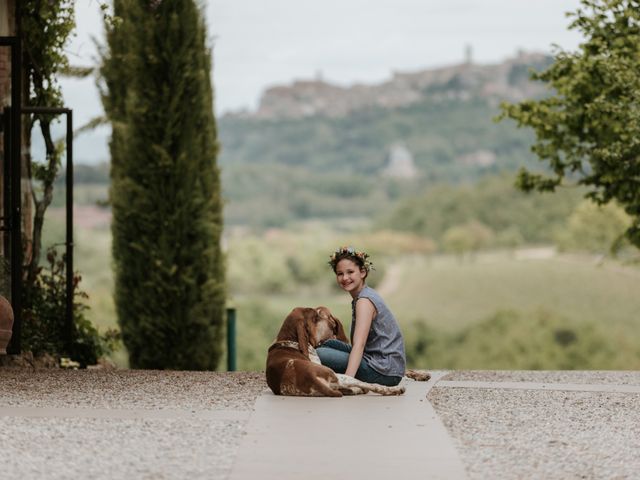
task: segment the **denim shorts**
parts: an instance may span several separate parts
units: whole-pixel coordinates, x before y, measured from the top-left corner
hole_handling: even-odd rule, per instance
[[[348,363],[349,356],[352,346],[336,339],[330,339],[315,349],[318,355],[322,364],[330,368],[337,373],[345,373]],[[374,383],[387,386],[397,386],[403,377],[385,375],[378,372],[368,365],[365,359],[363,358],[354,378],[369,383]]]

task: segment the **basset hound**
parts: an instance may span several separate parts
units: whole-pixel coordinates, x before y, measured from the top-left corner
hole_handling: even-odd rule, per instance
[[[337,374],[327,367],[322,365],[315,351],[316,347],[329,338],[335,338],[348,343],[342,323],[325,307],[311,308],[297,307],[287,316],[275,340],[268,350],[266,369],[267,384],[275,395],[304,396],[319,396],[340,397],[344,395],[364,394],[370,391],[382,395],[399,395],[405,393],[405,387],[400,385],[391,387],[363,382],[347,375]]]

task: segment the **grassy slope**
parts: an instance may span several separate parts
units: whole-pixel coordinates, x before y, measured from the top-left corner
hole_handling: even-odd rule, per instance
[[[505,255],[481,255],[474,261],[461,261],[447,256],[433,259],[405,258],[400,260],[401,278],[398,288],[386,296],[401,319],[424,321],[436,327],[454,330],[485,318],[498,310],[509,309],[524,311],[543,309],[555,312],[572,321],[606,322],[612,327],[637,327],[640,322],[640,297],[638,293],[640,274],[636,269],[623,268],[613,263],[599,265],[590,257],[563,256],[540,259],[519,259]]]
[[[637,269],[623,268],[613,263],[598,265],[590,258],[565,256],[542,259],[520,259],[504,254],[485,254],[472,261],[460,262],[452,257],[435,257],[431,259],[408,256],[399,258],[394,268],[395,284],[389,287],[381,285],[387,301],[406,331],[413,322],[425,323],[439,330],[453,332],[482,321],[502,310],[525,312],[543,311],[565,318],[567,325],[585,323],[606,324],[609,332],[617,335],[637,331],[640,323],[640,298],[637,293],[640,282],[640,273]],[[264,351],[275,336],[283,318],[293,306],[325,304],[334,310],[348,328],[350,317],[349,297],[342,293],[319,293],[303,291],[296,294],[256,296],[252,298],[241,297],[235,298],[238,309],[238,336],[239,366],[244,369],[261,369],[265,357],[258,354]]]
[[[387,276],[379,288],[405,329],[417,321],[441,330],[453,332],[484,320],[498,311],[510,309],[522,312],[528,312],[542,309],[567,319],[569,323],[589,322],[606,325],[609,332],[637,332],[640,321],[640,270],[609,262],[598,265],[592,257],[558,256],[553,258],[523,259],[507,254],[481,254],[476,259],[462,261],[450,256],[401,256],[387,262]],[[336,289],[303,287],[291,293],[271,294],[257,292],[253,295],[231,295],[231,302],[238,310],[238,365],[240,369],[262,370],[266,348],[275,336],[284,316],[296,305],[327,305],[343,320],[347,329],[350,323],[350,305],[348,296]],[[83,275],[82,288],[89,294],[90,318],[101,330],[116,325],[112,296],[113,282],[110,255],[110,234],[108,229],[76,229],[76,267]],[[327,271],[327,285],[331,284],[331,274]],[[123,364],[124,355],[119,354],[119,363]]]

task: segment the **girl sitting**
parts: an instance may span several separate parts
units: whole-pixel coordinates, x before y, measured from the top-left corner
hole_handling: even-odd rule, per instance
[[[367,253],[356,250],[352,247],[341,247],[330,256],[329,264],[335,273],[338,285],[352,297],[352,320],[350,333],[351,345],[335,339],[330,339],[316,349],[322,363],[338,373],[343,373],[365,382],[391,386],[397,385],[405,373],[406,357],[403,337],[396,319],[379,294],[365,283],[366,278],[373,265]]]

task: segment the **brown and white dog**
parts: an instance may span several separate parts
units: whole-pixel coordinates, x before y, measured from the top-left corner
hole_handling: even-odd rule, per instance
[[[363,382],[349,376],[335,373],[328,367],[321,365],[320,360],[315,351],[316,347],[329,338],[336,338],[345,342],[348,341],[341,323],[326,307],[309,308],[297,307],[286,318],[275,340],[268,350],[266,373],[267,383],[275,395],[306,396],[321,396],[340,397],[344,395],[364,394],[370,391],[383,395],[399,395],[405,392],[405,386],[395,386],[391,387]]]

